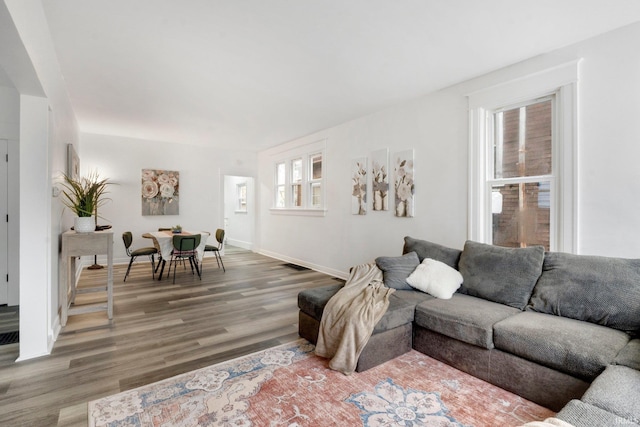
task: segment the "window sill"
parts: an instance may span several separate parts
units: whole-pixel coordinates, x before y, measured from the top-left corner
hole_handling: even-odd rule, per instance
[[[316,209],[294,208],[271,208],[270,211],[272,214],[283,215],[309,216],[325,217],[327,209]]]

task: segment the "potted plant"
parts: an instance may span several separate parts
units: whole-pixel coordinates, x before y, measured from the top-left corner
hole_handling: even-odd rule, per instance
[[[74,221],[74,230],[81,233],[94,231],[96,224],[94,215],[96,215],[98,207],[104,204],[108,200],[102,197],[106,192],[107,185],[109,184],[108,179],[101,179],[97,172],[92,172],[88,176],[77,179],[63,173],[63,193],[64,197],[62,201],[65,206],[74,212],[77,216]]]

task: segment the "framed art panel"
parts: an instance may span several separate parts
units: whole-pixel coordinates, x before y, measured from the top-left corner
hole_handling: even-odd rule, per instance
[[[394,187],[395,193],[394,214],[398,217],[414,217],[414,151],[412,149],[394,153],[393,157],[394,165]]]
[[[66,175],[73,179],[77,181],[80,177],[79,162],[79,158],[73,144],[69,143],[67,146],[67,168]]]
[[[151,169],[143,169],[141,176],[141,190],[142,216],[155,215],[179,215],[179,171],[174,171]]]
[[[365,215],[367,206],[367,157],[352,159],[352,201],[351,205],[352,207],[351,212],[355,215]]]
[[[371,189],[372,193],[373,211],[389,211],[389,170],[388,149],[383,149],[372,152],[371,157],[371,177],[372,185]]]

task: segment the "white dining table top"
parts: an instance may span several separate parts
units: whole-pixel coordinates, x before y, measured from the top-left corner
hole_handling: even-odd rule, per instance
[[[162,258],[165,260],[171,260],[171,253],[173,249],[173,237],[175,234],[170,231],[155,231],[143,234],[143,237],[154,239],[157,244],[156,246],[161,254]],[[200,244],[197,249],[198,257],[198,261],[202,260],[206,243],[210,233],[205,231],[197,232],[192,232],[184,231],[179,235],[194,235],[201,234],[201,239]]]

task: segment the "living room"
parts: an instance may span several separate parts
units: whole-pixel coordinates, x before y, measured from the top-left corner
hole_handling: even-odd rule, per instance
[[[321,234],[316,220],[302,217],[273,215],[269,210],[272,198],[269,191],[258,192],[259,207],[255,246],[261,250],[315,266],[327,272],[344,272],[350,265],[374,258],[382,251],[397,254],[403,235],[427,236],[432,240],[459,248],[467,237],[468,168],[467,93],[491,86],[581,58],[579,141],[579,151],[577,159],[578,210],[577,253],[632,257],[639,252],[640,243],[629,238],[629,231],[635,229],[637,200],[620,194],[632,194],[635,187],[633,160],[638,136],[634,120],[625,120],[617,126],[612,125],[619,116],[632,118],[639,107],[636,97],[638,83],[636,78],[637,54],[632,47],[636,38],[637,24],[527,60],[487,75],[348,122],[292,142],[301,144],[327,139],[327,213],[321,224]],[[349,160],[383,147],[415,149],[418,162],[417,174],[423,177],[416,186],[417,214],[414,219],[404,220],[385,215],[351,216],[349,210],[348,187]],[[218,205],[219,173],[212,175],[209,170],[222,169],[222,174],[256,176],[258,189],[271,187],[273,176],[268,150],[261,154],[181,146],[173,156],[182,155],[195,166],[194,183],[213,182],[211,196],[195,201],[184,212],[213,212]],[[55,131],[63,140],[51,143],[48,150],[52,160],[51,172],[65,170],[67,140],[78,144],[84,170],[97,169],[117,182],[123,179],[112,175],[112,169],[124,161],[118,150],[110,150],[102,144],[106,137],[79,132],[74,135],[72,121]],[[139,169],[153,165],[180,168],[180,164],[168,161],[166,152],[174,152],[171,144],[158,141],[140,141],[138,150],[133,139],[111,136],[108,143],[123,145],[131,153],[126,159],[138,159],[128,172],[135,175]],[[121,191],[132,211],[122,212],[120,202],[105,205],[103,216],[116,224],[138,218],[136,201],[138,189],[131,178],[114,187],[112,198],[119,198]],[[181,221],[202,229],[210,229],[218,219],[198,215]],[[52,215],[52,229],[62,229],[56,214]],[[418,185],[423,179],[440,185]],[[139,234],[150,229],[138,226],[134,231]],[[42,319],[52,326],[55,310],[51,310],[52,319]],[[56,266],[52,263],[51,277],[57,277]],[[123,258],[123,248],[118,248],[116,258]],[[308,235],[309,239],[293,239],[300,235]]]
[[[350,266],[369,261],[378,256],[401,254],[403,236],[411,235],[459,249],[470,236],[470,196],[472,180],[470,145],[469,95],[570,64],[576,64],[578,86],[575,129],[573,243],[567,247],[574,253],[635,258],[640,251],[640,243],[634,234],[640,223],[637,193],[640,128],[636,119],[640,114],[640,53],[636,47],[640,36],[639,12],[628,2],[622,2],[617,14],[626,15],[627,23],[588,34],[578,40],[474,74],[473,78],[449,82],[436,90],[416,94],[406,99],[388,100],[377,108],[277,141],[285,145],[251,150],[230,144],[223,148],[189,144],[160,138],[100,133],[75,118],[72,100],[65,94],[61,70],[50,66],[57,50],[51,36],[38,30],[48,26],[44,5],[37,1],[3,2],[1,16],[15,28],[13,37],[18,38],[37,84],[16,82],[7,59],[15,60],[15,53],[0,55],[13,87],[2,87],[3,139],[9,139],[9,154],[19,154],[19,194],[10,193],[10,217],[20,218],[20,226],[10,230],[14,241],[35,242],[9,255],[10,280],[19,279],[21,315],[21,360],[48,354],[59,331],[58,302],[52,289],[57,287],[59,234],[69,228],[71,219],[52,194],[56,176],[66,168],[66,147],[69,142],[77,146],[83,171],[96,169],[114,181],[110,201],[100,214],[113,225],[115,236],[129,228],[142,243],[141,234],[160,225],[161,220],[145,220],[140,214],[139,170],[148,167],[181,170],[183,181],[182,205],[179,223],[207,231],[221,225],[221,181],[225,175],[249,176],[256,179],[256,228],[252,250],[344,278]],[[352,215],[350,195],[351,160],[385,148],[391,152],[414,149],[416,178],[414,218],[395,218],[392,211]],[[274,211],[274,164],[282,152],[316,144],[324,144],[324,209],[320,216],[288,215]],[[23,129],[34,122],[40,132],[29,145],[23,144]],[[125,260],[124,248],[116,241],[116,260]],[[469,57],[468,68],[473,69],[474,59]],[[37,227],[25,229],[28,222]],[[51,105],[51,123],[47,117]],[[606,9],[616,9],[607,2]]]

